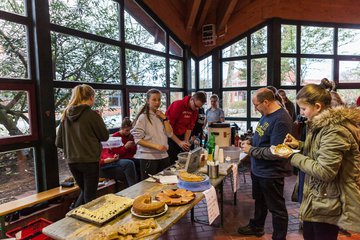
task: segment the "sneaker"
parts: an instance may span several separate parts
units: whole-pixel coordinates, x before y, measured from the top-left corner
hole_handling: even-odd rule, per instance
[[[253,235],[257,237],[260,237],[264,235],[265,233],[263,228],[257,227],[252,226],[248,224],[249,225],[247,225],[243,227],[239,227],[238,229],[238,233],[244,235]]]

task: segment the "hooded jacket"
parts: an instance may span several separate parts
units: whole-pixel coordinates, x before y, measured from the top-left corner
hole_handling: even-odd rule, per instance
[[[100,142],[108,140],[109,134],[105,124],[101,116],[91,109],[89,105],[78,105],[69,109],[67,116],[65,117],[58,130],[56,140],[56,146],[64,150],[64,156],[68,163],[88,163],[99,162],[100,155],[102,147]]]
[[[336,225],[344,229],[360,232],[360,153],[359,149],[360,137],[360,131],[359,127],[360,119],[360,109],[340,107],[325,110],[307,122],[307,136],[304,144],[300,144],[307,153],[307,157],[301,154],[294,154],[291,159],[291,164],[306,173],[303,194],[303,201],[300,208],[299,216],[301,220],[306,221],[327,223]]]

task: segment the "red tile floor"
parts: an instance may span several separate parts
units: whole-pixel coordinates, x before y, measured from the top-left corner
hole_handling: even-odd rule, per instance
[[[237,205],[233,205],[233,199],[231,191],[231,185],[230,178],[226,178],[224,182],[224,227],[222,228],[216,227],[194,222],[193,224],[190,219],[190,212],[185,216],[164,234],[160,239],[163,240],[191,240],[195,239],[204,240],[212,239],[217,240],[228,240],[232,239],[241,240],[256,240],[263,239],[270,240],[272,232],[271,213],[268,214],[265,225],[265,235],[259,238],[255,237],[247,237],[237,233],[237,227],[248,224],[249,218],[253,216],[254,206],[253,200],[251,196],[251,179],[248,173],[246,175],[246,184],[243,178],[239,178],[240,184],[237,195]],[[296,177],[294,176],[286,178],[285,189],[285,196],[289,218],[288,232],[287,239],[290,240],[299,240],[303,239],[302,234],[299,230],[298,214],[299,204],[291,202],[290,198]],[[201,220],[207,220],[207,212],[204,200],[195,207],[195,217]],[[356,240],[360,240],[360,234],[352,234],[351,238],[344,235],[339,235],[339,240],[344,240],[349,239]],[[214,223],[215,225],[220,223],[219,216]]]

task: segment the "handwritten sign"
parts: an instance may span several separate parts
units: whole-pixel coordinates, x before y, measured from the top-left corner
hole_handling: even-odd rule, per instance
[[[234,193],[237,192],[238,186],[238,165],[234,163],[232,165],[233,185],[233,191]]]
[[[208,214],[209,224],[211,225],[216,218],[220,215],[219,207],[217,197],[217,195],[214,187],[213,186],[209,189],[204,191],[203,193],[205,196],[206,201],[207,205]]]

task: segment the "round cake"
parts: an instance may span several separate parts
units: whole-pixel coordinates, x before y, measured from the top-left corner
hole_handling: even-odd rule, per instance
[[[160,202],[162,201],[156,202],[152,201],[151,195],[149,194],[145,194],[137,197],[135,199],[133,203],[133,211],[138,214],[141,215],[151,215],[160,213],[164,211],[165,209],[165,202]]]
[[[179,205],[183,205],[188,203],[195,199],[195,195],[193,192],[186,190],[182,188],[177,188],[179,189],[167,189],[160,192],[155,196],[156,200],[164,202],[168,205],[170,206]]]
[[[194,192],[203,191],[209,189],[211,186],[209,179],[210,178],[206,175],[204,175],[204,179],[201,181],[186,181],[180,178],[178,180],[178,185],[177,183],[178,188],[183,188],[190,191],[196,191]]]

